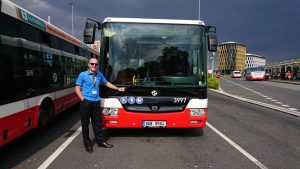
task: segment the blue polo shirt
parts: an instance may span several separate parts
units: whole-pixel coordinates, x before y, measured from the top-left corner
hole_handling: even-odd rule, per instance
[[[100,96],[100,92],[99,87],[100,89],[100,84],[104,84],[104,86],[107,82],[106,78],[105,78],[101,72],[97,71],[96,74],[91,73],[90,70],[86,70],[88,71],[81,72],[78,77],[76,83],[76,85],[80,86],[82,88],[82,92],[84,99],[91,101],[98,101],[101,99]]]

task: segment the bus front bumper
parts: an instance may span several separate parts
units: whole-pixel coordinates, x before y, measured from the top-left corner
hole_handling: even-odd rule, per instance
[[[189,108],[181,112],[155,113],[157,112],[128,112],[123,109],[118,109],[118,116],[106,116],[102,115],[102,126],[105,128],[204,128],[206,124],[207,113],[207,109],[205,109],[205,115],[201,116],[191,116]]]

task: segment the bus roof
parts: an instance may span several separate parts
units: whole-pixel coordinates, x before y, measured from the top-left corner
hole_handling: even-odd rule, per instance
[[[2,12],[15,18],[19,20],[27,23],[51,34],[67,41],[75,45],[83,47],[94,53],[99,54],[96,50],[90,47],[86,44],[78,39],[67,33],[53,25],[30,12],[12,2],[8,0],[0,0],[1,2],[1,12]]]
[[[122,18],[112,17],[108,17],[102,22],[104,23],[109,22],[113,22],[130,23],[153,23],[170,24],[174,24],[191,25],[205,25],[203,21],[199,20],[185,20],[167,19],[158,19],[140,18]]]

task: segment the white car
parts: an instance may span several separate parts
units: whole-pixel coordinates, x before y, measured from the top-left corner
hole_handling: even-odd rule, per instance
[[[241,71],[232,71],[231,76],[233,78],[241,78],[242,76],[242,75]]]

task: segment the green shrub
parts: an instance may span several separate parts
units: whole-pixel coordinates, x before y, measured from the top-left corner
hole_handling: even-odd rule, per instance
[[[212,77],[208,78],[207,82],[208,84],[208,88],[215,89],[219,89],[220,83],[219,79],[217,78]]]

